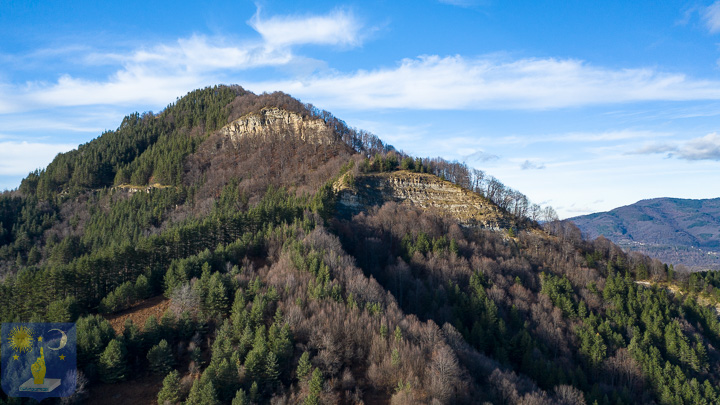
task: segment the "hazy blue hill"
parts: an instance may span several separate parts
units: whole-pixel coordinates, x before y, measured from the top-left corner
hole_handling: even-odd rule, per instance
[[[672,198],[658,198],[645,200],[606,212],[571,218],[586,236],[593,239],[601,235],[622,246],[651,255],[666,262],[684,265],[695,268],[720,268],[720,260],[717,255],[720,250],[720,198],[699,200]]]

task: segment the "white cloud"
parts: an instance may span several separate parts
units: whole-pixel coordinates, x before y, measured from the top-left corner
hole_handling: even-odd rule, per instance
[[[720,134],[716,133],[711,133],[699,138],[692,139],[681,146],[675,153],[680,158],[690,160],[720,160]]]
[[[118,69],[103,80],[91,80],[78,76],[63,75],[55,82],[32,82],[22,85],[0,84],[0,114],[63,106],[114,105],[164,105],[192,89],[225,81],[239,84],[258,92],[280,90],[327,108],[372,109],[396,109],[537,110],[652,101],[720,100],[720,81],[689,78],[681,73],[667,73],[651,69],[612,69],[594,66],[575,59],[535,58],[504,60],[489,56],[475,58],[431,55],[401,60],[395,67],[324,74],[304,74],[305,79],[295,79],[248,83],[240,73],[257,67],[309,65],[307,58],[293,54],[292,46],[306,44],[354,46],[361,44],[363,27],[350,11],[336,10],[321,16],[274,16],[263,20],[259,12],[248,22],[261,36],[261,40],[241,42],[196,35],[171,43],[142,48],[123,54],[92,54],[87,57],[96,64],[100,61],[118,65]],[[720,9],[720,2],[710,7]]]
[[[340,10],[336,10],[326,15],[301,17],[295,16],[275,16],[268,19],[260,19],[260,9],[248,23],[263,37],[266,44],[271,47],[284,47],[295,45],[308,44],[357,46],[362,42],[361,31],[362,26],[351,12]]]
[[[224,38],[210,38],[203,36],[193,35],[192,37],[178,40],[176,45],[160,45],[148,50],[139,50],[133,53],[128,59],[132,64],[140,66],[180,67],[189,73],[194,72],[212,71],[222,69],[245,69],[273,65],[281,65],[290,62],[293,54],[286,50],[277,50],[269,47],[267,43],[250,43],[234,45],[222,45]]]
[[[720,161],[720,134],[716,133],[711,133],[701,137],[695,138],[682,143],[654,143],[648,144],[638,150],[634,151],[633,154],[650,154],[667,153],[669,157],[674,157],[686,160],[711,160]]]
[[[13,103],[4,103],[0,101],[0,113],[13,113],[57,107],[98,105],[127,105],[135,108],[139,105],[165,105],[190,90],[210,84],[214,84],[207,73],[213,71],[213,65],[219,64],[219,60],[212,57],[219,55],[223,50],[209,44],[206,38],[192,38],[186,41],[181,40],[176,47],[161,46],[151,51],[141,51],[125,56],[109,55],[108,58],[115,57],[121,60],[122,67],[104,80],[90,80],[63,74],[55,83],[41,82],[30,82],[23,85],[9,86],[0,86],[0,99],[11,99]],[[248,58],[238,62],[239,56],[228,52],[229,56],[239,63],[247,62]]]
[[[304,80],[257,83],[248,87],[260,90],[281,89],[296,96],[310,99],[316,104],[340,107],[367,109],[399,108],[412,109],[552,109],[578,107],[590,105],[653,101],[720,100],[720,81],[690,79],[682,74],[663,73],[650,69],[611,69],[595,67],[578,60],[549,58],[545,59],[530,58],[513,61],[501,61],[491,58],[466,58],[459,56],[422,56],[414,59],[403,59],[397,67],[331,75],[317,76]]]
[[[0,175],[26,175],[35,169],[47,166],[58,153],[65,152],[74,149],[77,145],[63,144],[54,144],[30,142],[5,141],[0,143],[0,149],[3,157],[0,161]]]
[[[701,13],[703,19],[710,33],[715,33],[720,31],[720,1],[716,1],[711,5],[704,9]]]
[[[293,55],[290,49],[272,45],[323,42],[323,33],[308,33],[305,39],[295,39],[280,43],[280,39],[266,38],[264,43],[223,44],[224,40],[199,36],[179,40],[174,44],[136,50],[126,55],[105,55],[109,59],[115,59],[122,67],[104,80],[88,80],[67,75],[61,76],[56,83],[34,82],[21,86],[0,85],[0,114],[48,107],[102,104],[125,105],[163,105],[192,89],[225,81],[240,83],[245,87],[258,92],[280,90],[327,108],[374,109],[396,109],[538,110],[650,101],[720,100],[720,81],[693,79],[677,73],[665,73],[650,69],[612,69],[596,67],[574,59],[534,58],[506,61],[491,57],[467,58],[460,56],[426,56],[402,60],[396,67],[331,74],[315,74],[304,80],[247,83],[237,74],[248,69],[266,66],[286,66],[294,63],[307,64],[307,59]],[[270,26],[286,20],[302,25],[316,17],[297,20],[277,17],[263,22],[258,29],[266,30]],[[334,43],[350,43],[354,35],[348,34]],[[325,21],[336,15],[347,18],[342,11],[318,19]],[[330,28],[319,31],[334,32]]]

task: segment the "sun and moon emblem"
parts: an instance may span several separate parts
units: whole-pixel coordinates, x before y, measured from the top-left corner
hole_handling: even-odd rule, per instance
[[[10,333],[8,339],[11,349],[15,352],[12,359],[17,360],[19,359],[18,353],[23,354],[30,351],[33,347],[33,343],[36,339],[38,342],[43,342],[43,336],[39,336],[36,338],[33,335],[34,331],[26,326],[15,326]],[[56,328],[45,332],[48,334],[54,331],[59,332],[60,336],[45,340],[46,344],[45,345],[49,350],[58,351],[62,349],[66,346],[68,338],[65,332]],[[57,341],[58,342],[56,348],[51,345]],[[64,360],[65,355],[59,356],[61,360]]]

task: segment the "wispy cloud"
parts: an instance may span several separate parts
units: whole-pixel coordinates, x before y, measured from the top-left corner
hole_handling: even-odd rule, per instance
[[[410,109],[523,109],[538,110],[648,101],[720,100],[720,81],[693,79],[678,73],[666,73],[650,69],[611,69],[593,66],[579,60],[550,58],[544,59],[531,58],[512,61],[502,61],[492,58],[467,58],[460,56],[443,57],[435,55],[402,60],[397,67],[331,75],[317,76],[302,80],[257,83],[253,86],[258,89],[282,89],[295,95],[312,99],[318,104],[365,109],[399,108]]]
[[[486,163],[492,161],[498,160],[500,156],[482,151],[478,151],[471,154],[462,157],[464,161],[470,162],[471,163],[475,162],[476,163]]]
[[[648,144],[633,152],[633,154],[654,154],[667,153],[669,157],[673,157],[686,160],[713,160],[720,161],[720,134],[716,133],[711,133],[701,137],[692,139],[682,143],[654,143]]]
[[[720,29],[720,1],[716,1],[711,5],[701,11],[701,15],[704,22],[706,26],[710,33],[717,33]]]
[[[545,164],[538,162],[534,162],[529,160],[525,160],[521,165],[521,169],[524,170],[536,170],[545,169]]]
[[[0,161],[0,175],[26,175],[30,172],[38,168],[45,167],[59,153],[68,151],[76,147],[76,145],[64,144],[56,144],[32,142],[2,141],[0,144],[0,149],[3,157]]]

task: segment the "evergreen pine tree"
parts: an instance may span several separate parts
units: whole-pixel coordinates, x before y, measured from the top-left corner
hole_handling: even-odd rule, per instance
[[[252,379],[256,379],[262,376],[264,369],[264,362],[265,354],[262,350],[258,349],[253,349],[248,353],[244,363],[245,369],[248,374]]]
[[[235,294],[235,298],[232,306],[230,319],[231,319],[233,327],[233,331],[235,335],[241,335],[246,325],[247,321],[248,314],[245,309],[246,303],[242,289],[238,289]]]
[[[267,354],[265,361],[265,367],[263,375],[265,381],[269,386],[273,386],[278,381],[279,377],[279,368],[277,356],[271,350]]]
[[[228,303],[227,291],[225,286],[218,271],[211,276],[208,287],[207,300],[207,306],[211,315],[214,316],[219,316],[223,314],[227,311]]]
[[[275,340],[274,345],[274,352],[277,356],[279,362],[283,363],[289,359],[292,354],[292,350],[293,346],[290,334],[291,334],[290,329],[288,324],[285,324],[280,330]]]
[[[251,402],[257,402],[259,399],[259,389],[257,381],[253,381],[253,382],[250,389],[249,395]]]
[[[72,322],[76,319],[78,307],[77,301],[74,296],[68,296],[67,298],[51,302],[48,306],[46,316],[48,321],[53,322]]]
[[[182,285],[188,281],[184,269],[177,265],[176,266],[174,261],[168,268],[164,277],[164,281],[165,291],[164,293],[167,298],[170,298],[174,290]]]
[[[322,391],[323,383],[323,379],[322,374],[318,368],[314,368],[311,379],[309,383],[309,394],[306,398],[304,402],[305,405],[315,405],[319,404],[319,396]]]
[[[296,372],[298,380],[301,380],[310,373],[311,366],[309,354],[306,350],[300,357]]]
[[[245,392],[243,389],[239,389],[241,390],[238,390],[233,400],[232,401],[231,405],[249,405],[249,401]]]
[[[92,315],[80,318],[77,322],[77,357],[78,365],[82,367],[97,361],[110,341],[115,338],[115,331],[107,320],[98,315]]]
[[[164,374],[169,372],[175,363],[172,352],[167,342],[164,338],[156,345],[151,348],[148,352],[147,357],[151,371],[156,374]]]
[[[125,379],[127,370],[126,359],[126,354],[124,346],[120,340],[113,339],[108,345],[100,357],[99,362],[99,371],[101,380],[106,383],[113,383]]]
[[[221,405],[217,398],[213,383],[208,379],[201,378],[194,381],[194,382],[189,395],[184,405]]]
[[[158,405],[173,405],[177,403],[180,399],[179,395],[180,385],[180,379],[178,370],[173,370],[167,375],[163,381],[163,385],[158,395]]]
[[[223,402],[230,401],[238,388],[238,373],[236,368],[231,365],[227,358],[223,358],[219,363],[215,371],[218,395],[219,399]]]
[[[254,332],[251,326],[248,324],[245,328],[243,333],[240,338],[238,350],[241,354],[241,357],[244,356],[251,347],[254,340]]]
[[[147,277],[144,275],[139,275],[135,282],[134,290],[136,298],[141,300],[150,297],[150,289]]]

